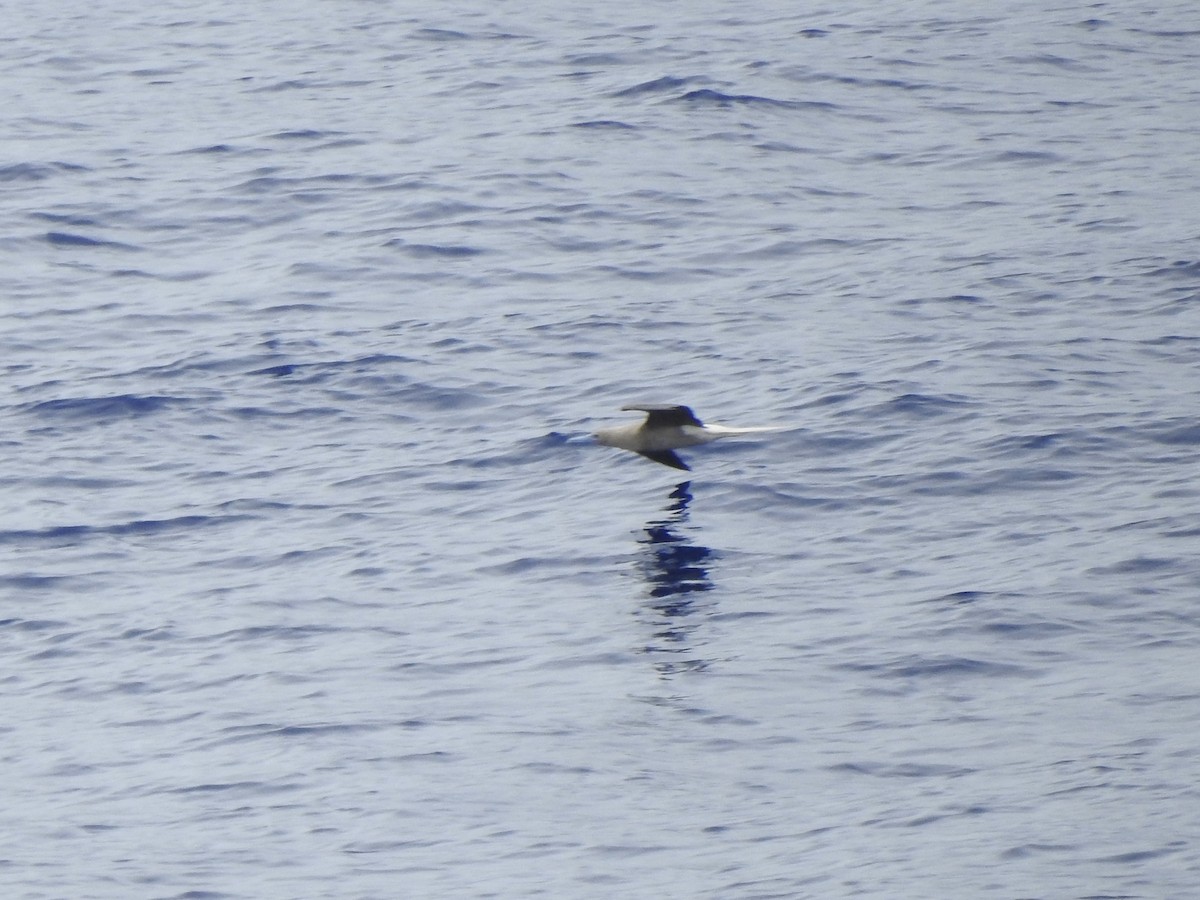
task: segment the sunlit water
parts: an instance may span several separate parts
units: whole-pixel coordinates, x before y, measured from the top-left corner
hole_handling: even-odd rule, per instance
[[[1200,878],[1200,488],[1200,219],[1196,203],[1199,18],[1189,4],[970,7],[936,2],[605,7],[339,2],[254,5],[50,2],[5,11],[0,295],[4,516],[0,523],[5,786],[0,881],[11,898],[772,897],[1193,897]],[[687,450],[691,476],[590,442],[590,430],[625,420],[624,402],[684,402],[719,424],[791,426],[781,434]]]

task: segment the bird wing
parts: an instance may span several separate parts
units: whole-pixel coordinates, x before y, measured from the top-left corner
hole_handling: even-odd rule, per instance
[[[687,425],[703,427],[703,423],[699,420],[688,406],[659,404],[632,404],[621,407],[623,411],[643,411],[647,413],[647,426],[652,428],[659,427],[675,427]]]
[[[660,451],[638,451],[639,454],[653,461],[678,469],[687,471],[691,471],[689,466],[672,450],[662,450]]]

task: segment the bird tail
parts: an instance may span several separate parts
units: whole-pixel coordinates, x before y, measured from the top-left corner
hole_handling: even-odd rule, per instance
[[[733,436],[777,432],[788,430],[790,426],[733,427],[711,424],[705,424],[704,429],[715,436]]]

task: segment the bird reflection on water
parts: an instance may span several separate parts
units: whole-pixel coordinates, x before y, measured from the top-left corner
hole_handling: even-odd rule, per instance
[[[706,565],[715,553],[681,532],[688,522],[688,508],[693,499],[688,481],[678,485],[669,495],[671,502],[665,510],[666,516],[647,523],[640,543],[639,566],[649,588],[649,597],[639,612],[639,617],[646,619],[652,630],[651,639],[643,650],[650,655],[671,654],[670,658],[657,662],[654,667],[663,675],[706,669],[708,661],[694,658],[694,633],[700,623],[698,619],[688,619],[708,605],[699,603],[699,595],[714,588]]]

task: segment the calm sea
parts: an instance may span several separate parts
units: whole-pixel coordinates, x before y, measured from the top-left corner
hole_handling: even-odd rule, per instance
[[[1180,898],[1200,892],[1200,16],[1193,3],[891,2],[595,5],[485,2],[45,2],[4,10],[0,163],[0,762],[0,881],[5,899],[281,900],[296,898]],[[590,442],[636,401],[686,403],[717,424],[787,426],[780,434],[686,450],[687,474]]]

